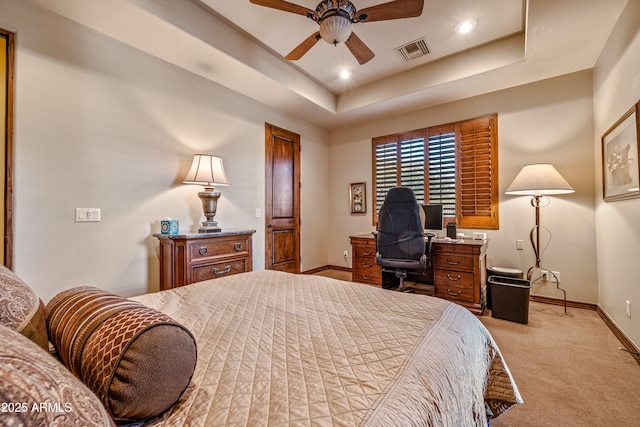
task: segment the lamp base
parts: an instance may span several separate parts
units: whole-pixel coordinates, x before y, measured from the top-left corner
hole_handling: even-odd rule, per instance
[[[202,226],[198,230],[199,233],[211,233],[220,232],[221,228],[219,227],[217,222],[213,221],[214,222],[210,222],[204,221],[206,222],[202,222]]]

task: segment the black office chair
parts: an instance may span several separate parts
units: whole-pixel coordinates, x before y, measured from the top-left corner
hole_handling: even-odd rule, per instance
[[[426,241],[420,217],[420,208],[412,190],[407,187],[394,187],[388,191],[378,216],[378,231],[374,232],[376,249],[376,263],[381,266],[384,272],[394,272],[399,281],[399,290],[404,291],[404,280],[409,269],[424,269],[430,265],[431,243],[432,235],[427,235]]]

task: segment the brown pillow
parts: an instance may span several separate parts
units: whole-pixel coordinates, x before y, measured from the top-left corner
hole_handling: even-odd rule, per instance
[[[97,397],[65,368],[62,364],[32,342],[17,332],[0,325],[0,402],[2,406],[0,414],[0,424],[4,426],[114,426],[113,422]]]
[[[33,341],[45,350],[48,350],[48,341],[45,320],[44,305],[35,292],[10,270],[4,266],[0,266],[0,324],[8,327],[20,333]]]
[[[177,401],[188,385],[195,369],[197,351],[196,344],[191,332],[168,316],[153,309],[92,287],[78,287],[63,292],[55,296],[46,307],[47,323],[50,339],[64,364],[96,394],[116,421],[134,421],[156,416],[171,407]]]

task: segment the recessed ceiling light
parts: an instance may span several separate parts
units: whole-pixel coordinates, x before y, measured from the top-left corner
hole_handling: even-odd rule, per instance
[[[350,78],[352,73],[351,72],[350,70],[345,69],[341,71],[340,74],[339,73],[341,79],[346,79]]]
[[[465,34],[471,31],[475,28],[477,24],[477,20],[475,19],[468,19],[457,24],[455,28],[455,31],[460,34]]]

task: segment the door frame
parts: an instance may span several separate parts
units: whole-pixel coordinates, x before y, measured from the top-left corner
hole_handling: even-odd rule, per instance
[[[6,78],[4,82],[6,91],[4,121],[5,119],[4,136],[4,174],[5,184],[3,206],[4,213],[2,225],[3,228],[2,233],[4,237],[3,247],[4,249],[3,256],[0,262],[10,269],[13,269],[13,154],[14,114],[14,83],[15,61],[15,34],[6,30],[0,29],[0,37],[6,38],[7,48],[3,55],[6,55]]]

